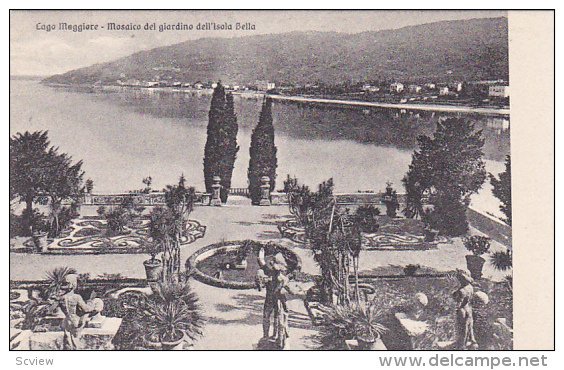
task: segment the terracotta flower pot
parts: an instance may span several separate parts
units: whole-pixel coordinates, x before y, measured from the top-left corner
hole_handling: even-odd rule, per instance
[[[146,349],[155,350],[160,350],[162,349],[162,345],[161,342],[157,341],[149,336],[151,335],[146,335],[143,339],[144,346]]]
[[[179,339],[172,341],[161,341],[161,346],[162,350],[182,350],[186,338],[185,335],[181,335]]]
[[[379,336],[369,335],[358,335],[357,338],[358,346],[358,350],[371,350],[375,349],[376,345],[380,341],[380,337]]]
[[[484,262],[485,264],[485,259],[480,256],[472,255],[466,255],[467,267],[469,271],[471,276],[474,280],[478,280],[482,277],[482,273]]]
[[[154,260],[147,260],[143,262],[145,268],[147,280],[149,282],[153,282],[158,281],[161,279],[163,267],[162,261],[156,259]]]

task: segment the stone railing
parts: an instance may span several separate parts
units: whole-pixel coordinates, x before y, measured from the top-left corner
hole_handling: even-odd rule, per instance
[[[163,192],[153,192],[149,193],[131,193],[109,194],[85,194],[80,205],[89,206],[89,205],[96,206],[108,206],[121,204],[127,199],[133,199],[134,204],[141,206],[161,206],[165,205],[165,196]],[[195,205],[209,205],[210,199],[210,195],[206,193],[198,193],[197,191],[196,196]]]
[[[386,193],[380,192],[359,192],[355,193],[336,193],[335,196],[339,205],[356,205],[371,204],[377,206],[384,206],[383,198]],[[272,192],[270,195],[272,205],[288,205],[288,198],[286,193],[280,192]],[[397,194],[400,205],[405,204],[405,194]]]

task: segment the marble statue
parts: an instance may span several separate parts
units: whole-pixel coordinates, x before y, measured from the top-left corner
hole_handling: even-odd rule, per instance
[[[457,278],[460,284],[460,288],[453,293],[453,297],[457,303],[456,317],[457,337],[455,345],[457,350],[473,349],[477,349],[477,344],[474,333],[474,320],[472,306],[472,300],[475,294],[474,288],[472,284],[474,280],[472,278],[466,271],[458,270]]]
[[[56,298],[59,307],[65,316],[62,325],[63,333],[64,331],[63,346],[63,350],[76,350],[82,348],[81,337],[81,332],[91,318],[97,316],[103,307],[103,301],[100,307],[101,300],[98,297],[97,301],[92,300],[86,303],[80,295],[75,292],[78,287],[78,277],[74,274],[69,274],[64,278],[64,282],[61,288],[61,295]]]
[[[288,332],[288,309],[286,303],[286,292],[288,288],[289,279],[286,275],[287,267],[286,261],[281,253],[277,253],[274,257],[266,261],[264,255],[264,249],[260,249],[259,254],[258,261],[260,268],[257,275],[258,286],[266,288],[266,296],[263,311],[263,336],[262,341],[269,341],[274,342],[277,349],[284,349],[286,346],[286,339],[289,337]],[[271,322],[273,322],[273,335],[269,336],[270,332]]]

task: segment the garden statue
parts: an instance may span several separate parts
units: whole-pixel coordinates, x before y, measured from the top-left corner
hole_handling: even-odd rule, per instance
[[[210,205],[215,206],[221,206],[221,199],[220,194],[222,186],[220,183],[221,179],[219,176],[214,176],[213,178],[212,193],[212,197],[210,203]]]
[[[263,311],[263,337],[259,343],[259,347],[266,349],[273,349],[265,347],[274,345],[275,349],[284,349],[286,346],[286,339],[289,337],[288,332],[288,311],[285,294],[287,290],[289,279],[285,274],[287,270],[287,265],[285,259],[281,253],[279,253],[265,261],[264,248],[259,251],[258,261],[260,268],[257,274],[257,278],[259,289],[264,286],[266,289],[266,296]],[[269,336],[272,316],[274,324],[273,336]]]
[[[474,333],[474,318],[471,304],[475,294],[473,285],[472,284],[474,280],[472,278],[468,273],[460,269],[458,272],[457,278],[461,286],[453,295],[457,305],[456,317],[457,337],[455,345],[457,350],[473,349],[477,349],[477,344]]]
[[[64,334],[63,345],[63,350],[75,350],[80,349],[81,345],[80,339],[82,330],[90,318],[97,315],[103,306],[98,302],[93,300],[87,304],[80,295],[75,292],[78,286],[78,278],[76,274],[69,274],[64,278],[64,282],[61,288],[63,294],[56,298],[59,306],[65,316],[62,326]],[[78,315],[80,310],[83,315]]]
[[[269,206],[271,205],[270,198],[270,179],[268,176],[265,176],[261,177],[261,197],[259,205],[262,206]]]

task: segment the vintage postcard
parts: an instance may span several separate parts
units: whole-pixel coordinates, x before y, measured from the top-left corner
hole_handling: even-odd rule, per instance
[[[500,350],[553,348],[553,335],[547,332],[547,341],[513,341],[532,326],[552,330],[554,321],[552,282],[546,282],[543,299],[515,299],[533,270],[513,263],[514,257],[526,262],[527,244],[516,239],[528,210],[512,208],[512,199],[532,197],[512,175],[512,167],[553,180],[553,169],[519,156],[518,109],[518,61],[512,39],[526,33],[542,13],[495,11],[51,11],[14,10],[10,12],[10,171],[9,176],[10,350]],[[543,239],[534,247],[552,256],[552,243]],[[554,34],[534,35],[537,45],[550,44]],[[553,259],[535,267],[553,275]],[[538,114],[536,124],[551,129],[553,122]],[[553,213],[545,212],[538,220],[553,226]],[[554,137],[544,137],[536,146],[550,145]],[[537,313],[526,314],[532,300]]]

